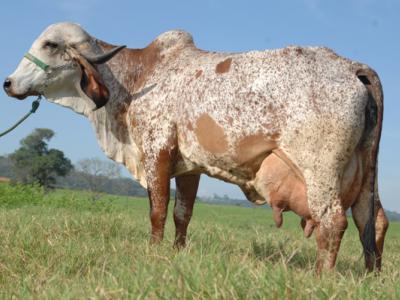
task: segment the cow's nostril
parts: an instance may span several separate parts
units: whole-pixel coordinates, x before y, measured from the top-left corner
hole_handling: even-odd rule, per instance
[[[11,84],[11,80],[7,78],[4,82],[3,84],[3,88],[6,90],[8,90],[10,88]]]

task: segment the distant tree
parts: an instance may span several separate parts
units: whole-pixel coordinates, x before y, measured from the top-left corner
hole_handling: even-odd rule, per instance
[[[9,156],[13,164],[12,168],[17,181],[24,183],[33,183],[35,182],[46,188],[51,188],[55,182],[57,176],[65,176],[73,167],[70,160],[64,156],[63,152],[57,149],[48,149],[48,143],[55,134],[52,130],[43,128],[38,128],[20,142],[22,146]]]
[[[111,161],[107,161],[96,158],[89,158],[78,161],[76,168],[81,174],[82,178],[86,181],[92,194],[92,199],[95,200],[100,197],[100,192],[104,192],[109,181],[116,178],[120,177],[121,170],[119,165]]]
[[[135,181],[130,178],[125,178],[121,177],[119,178],[115,178],[110,180],[107,185],[106,188],[107,192],[112,194],[137,196],[142,197],[148,197],[147,190],[142,187],[139,183]],[[171,189],[172,193],[173,189]]]
[[[12,162],[10,158],[7,156],[0,156],[0,176],[3,177],[12,178],[13,176],[12,166]]]

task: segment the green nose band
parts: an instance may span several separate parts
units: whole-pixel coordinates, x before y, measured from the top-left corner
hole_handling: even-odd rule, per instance
[[[27,53],[23,56],[32,62],[43,70],[46,71],[49,67],[49,65],[48,65],[36,57],[29,53]]]

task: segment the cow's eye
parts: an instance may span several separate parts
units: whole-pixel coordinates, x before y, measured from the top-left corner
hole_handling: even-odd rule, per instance
[[[54,42],[48,41],[47,40],[44,44],[45,49],[46,48],[55,49],[58,47],[58,44]]]

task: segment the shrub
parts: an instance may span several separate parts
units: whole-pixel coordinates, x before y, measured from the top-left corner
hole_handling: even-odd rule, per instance
[[[38,204],[42,202],[44,195],[43,188],[36,184],[30,185],[0,183],[0,207],[18,207],[22,205]]]

